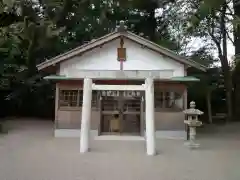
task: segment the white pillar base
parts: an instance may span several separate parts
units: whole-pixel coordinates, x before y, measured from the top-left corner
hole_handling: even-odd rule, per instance
[[[59,138],[80,138],[80,129],[55,129],[54,132],[54,137]],[[93,139],[98,136],[98,130],[90,130],[90,138]]]

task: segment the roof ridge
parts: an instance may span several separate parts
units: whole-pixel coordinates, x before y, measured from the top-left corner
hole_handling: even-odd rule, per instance
[[[66,52],[60,54],[49,59],[47,59],[36,66],[38,67],[47,62],[57,59],[57,58],[61,58],[63,56],[68,55],[68,54],[83,48],[95,42],[108,37],[109,36],[111,36],[118,33],[119,32],[116,31],[109,33],[96,39],[95,38],[93,42],[93,39],[87,43],[85,43],[74,48],[66,51]]]
[[[40,70],[52,65],[59,63],[64,60],[68,59],[79,54],[87,51],[98,46],[100,46],[119,37],[120,36],[124,36],[129,39],[139,44],[141,44],[152,50],[156,51],[157,52],[182,63],[203,70],[201,71],[206,71],[207,67],[199,63],[188,58],[178,54],[175,52],[156,43],[149,40],[129,31],[124,31],[122,32],[116,31],[109,33],[104,36],[92,40],[87,43],[86,43],[68,51],[52,58],[41,63],[37,65],[38,70]]]

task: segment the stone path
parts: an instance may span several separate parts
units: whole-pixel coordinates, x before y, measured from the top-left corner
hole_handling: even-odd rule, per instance
[[[34,121],[19,121],[11,124],[12,129],[8,135],[0,136],[0,180],[149,180],[232,180],[240,180],[240,133],[236,132],[231,132],[225,133],[221,131],[213,134],[204,135],[200,140],[201,148],[198,150],[191,151],[186,148],[182,140],[158,140],[157,145],[158,155],[154,157],[149,157],[145,155],[145,148],[144,141],[91,141],[91,152],[83,155],[79,154],[79,138],[54,138],[52,134],[52,124],[48,122]]]

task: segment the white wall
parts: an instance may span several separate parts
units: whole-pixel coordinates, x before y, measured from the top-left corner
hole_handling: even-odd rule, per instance
[[[77,56],[69,60],[65,61],[60,64],[60,75],[71,75],[71,69],[88,70],[120,70],[120,63],[117,59],[117,49],[119,46],[120,38],[102,46],[101,48],[99,47],[87,52],[80,56]],[[140,45],[130,40],[125,39],[124,42],[125,42],[124,47],[127,48],[127,59],[123,66],[123,70],[174,70],[173,76],[184,76],[184,65],[178,62],[167,57],[165,57],[156,52],[152,51],[147,48],[144,48]]]
[[[174,76],[184,76],[184,65],[173,60],[154,51],[150,50],[147,48],[142,48],[141,45],[129,40],[128,39],[125,43],[127,50],[127,60],[124,64],[124,70],[174,70]]]

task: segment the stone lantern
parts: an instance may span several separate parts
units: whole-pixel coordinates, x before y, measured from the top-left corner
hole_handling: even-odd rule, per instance
[[[196,106],[194,101],[190,102],[190,108],[183,111],[187,118],[187,120],[184,120],[184,122],[189,128],[189,139],[187,143],[185,144],[190,148],[198,148],[199,146],[200,145],[195,142],[196,134],[196,128],[202,125],[202,122],[198,120],[198,116],[203,114],[203,112],[197,109],[195,109]]]

